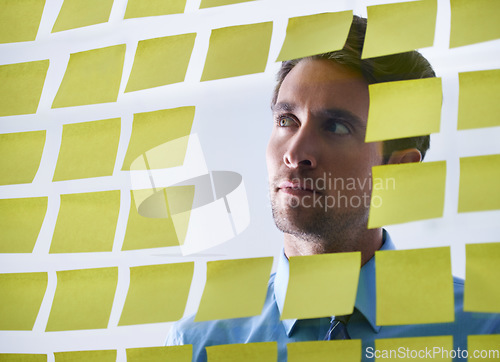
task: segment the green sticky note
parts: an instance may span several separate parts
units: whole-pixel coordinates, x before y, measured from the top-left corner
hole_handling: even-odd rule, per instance
[[[47,273],[39,272],[35,273],[14,273],[0,274],[0,288],[2,295],[0,305],[0,330],[24,330],[28,331],[32,330],[35,322],[46,291],[48,279]]]
[[[459,73],[459,96],[458,119],[458,130],[488,127],[500,126],[500,119],[498,115],[500,112],[500,103],[497,96],[500,92],[500,69],[488,70]]]
[[[97,350],[95,351],[86,351],[64,352],[54,352],[55,362],[116,362],[117,352],[116,350]]]
[[[361,264],[361,252],[352,252],[348,253],[337,253],[290,257],[290,275],[281,319],[304,319],[324,317],[335,315],[344,315],[352,313],[356,296],[359,275]],[[328,284],[335,285],[335,288],[324,288]]]
[[[150,0],[146,1],[142,0],[128,0],[127,6],[124,18],[126,19],[144,17],[154,16],[183,13],[186,5],[186,0]]]
[[[256,258],[210,261],[207,264],[207,278],[205,287],[196,317],[194,321],[201,321],[255,316],[261,313],[264,303],[267,290],[267,285],[273,262],[273,257],[263,257],[261,258]]]
[[[54,331],[80,330],[87,329],[103,329],[107,328],[113,302],[118,279],[118,267],[101,268],[60,271],[57,272],[57,286],[45,332]]]
[[[75,106],[112,102],[117,100],[121,79],[126,46],[122,44],[114,46],[97,49],[71,54],[66,71],[60,86],[53,102],[52,108],[70,107]]]
[[[201,81],[205,81],[264,72],[266,67],[270,44],[273,26],[272,22],[267,22],[255,24],[243,25],[221,28],[212,30],[209,46]]]
[[[118,325],[129,325],[166,322],[179,320],[183,315],[189,293],[194,270],[194,262],[186,262],[186,263],[140,266],[130,268],[130,284],[127,296]]]
[[[459,189],[458,212],[469,212],[500,209],[500,184],[498,181],[500,178],[500,154],[479,156],[460,158],[460,174]]]
[[[368,224],[368,228],[377,228],[385,225],[402,223],[419,220],[442,217],[444,209],[445,186],[446,180],[446,161],[439,161],[435,162],[394,164],[377,166],[372,168],[372,192]]]
[[[153,190],[135,190],[131,192],[131,204],[129,212],[129,216],[124,239],[122,247],[122,251],[163,247],[174,246],[180,245],[173,222],[172,217],[162,218],[143,217],[139,214],[135,200],[133,195],[142,191],[148,194],[152,194]]]
[[[37,197],[35,198],[27,198],[5,199],[0,199],[0,230],[3,230],[0,234],[0,253],[31,253],[37,240],[38,235],[46,214],[48,197]]]
[[[498,287],[498,281],[500,278],[500,243],[492,243],[466,244],[466,274],[464,290],[464,310],[473,312],[500,313],[500,290]]]
[[[493,334],[491,335],[469,335],[467,339],[467,348],[469,356],[467,361],[480,361],[484,362],[495,361],[500,361],[500,351],[498,347],[500,344],[500,334]]]
[[[74,194],[65,194],[61,195],[61,203],[49,253],[105,252],[106,251],[112,251],[120,204],[120,190],[114,190],[108,191]]]
[[[120,135],[120,118],[63,125],[63,129],[62,140],[56,167],[54,174],[53,181],[57,181],[77,179],[106,176],[112,176],[117,152]]]
[[[132,133],[122,168],[122,170],[138,169],[130,166],[134,160],[148,151],[158,146],[172,144],[167,153],[161,151],[155,152],[154,150],[149,153],[147,169],[156,169],[180,166],[183,164],[187,146],[188,136],[179,142],[169,143],[190,134],[194,118],[195,110],[195,106],[189,106],[170,109],[134,114],[134,119],[132,127]]]
[[[366,35],[362,55],[363,59],[410,51],[421,48],[433,46],[434,40],[437,11],[437,0],[422,0],[420,1],[413,1],[371,6],[367,6],[367,15],[368,15]]]
[[[126,349],[127,362],[162,362],[166,361],[187,362],[192,362],[192,345],[180,345],[178,346],[150,347],[142,348],[130,348]]]
[[[376,293],[377,301],[376,305],[377,325],[393,325],[439,323],[454,322],[454,300],[453,281],[451,269],[450,247],[439,247],[422,249],[379,251],[375,252],[376,272]]]
[[[32,182],[38,170],[40,163],[45,143],[46,135],[46,131],[33,131],[29,132],[24,132],[0,134],[0,168],[2,171],[0,174],[0,185],[28,183]]]
[[[370,101],[365,142],[370,142],[426,135],[439,132],[441,115],[442,95],[441,78],[425,78],[421,79],[388,82],[369,85],[369,95]]]
[[[256,1],[254,0],[201,0],[200,9],[201,9],[220,6],[229,5],[246,2],[252,1]]]
[[[207,362],[253,362],[257,361],[262,362],[276,362],[278,357],[277,342],[261,342],[259,343],[231,344],[210,346],[205,347],[207,352]]]
[[[17,0],[2,0],[0,3],[0,43],[21,42],[35,40],[38,30],[45,3],[45,0],[25,0],[21,1]]]
[[[52,29],[52,33],[77,28],[108,22],[108,21],[113,4],[113,0],[64,0],[58,16]]]
[[[0,116],[6,116],[36,113],[44,84],[46,75],[49,65],[49,60],[42,60],[30,62],[0,65]]]
[[[450,0],[451,12],[450,48],[453,48],[476,43],[492,40],[500,38],[500,22],[494,20],[495,14],[500,14],[500,2],[497,0]],[[491,21],[484,20],[491,19]]]
[[[303,342],[295,342],[287,344],[287,362],[301,362],[305,361],[312,362],[329,362],[334,361],[353,362],[357,362],[361,361],[362,355],[362,349],[361,340],[357,339],[350,340],[313,341]]]
[[[3,362],[46,362],[47,360],[47,355],[45,354],[32,354],[4,353],[0,353],[0,361]]]
[[[130,92],[174,83],[183,82],[186,73],[196,37],[196,33],[178,35],[139,41],[137,48],[131,73],[126,88],[125,92]]]
[[[452,353],[454,352],[453,345],[453,336],[447,336],[418,337],[400,338],[375,339],[375,350],[380,357],[375,359],[375,361],[410,361],[432,359],[432,361],[449,362],[453,362]],[[429,354],[425,352],[430,351]]]
[[[339,12],[316,14],[312,15],[290,18],[287,27],[286,37],[277,60],[278,61],[288,60],[329,52],[342,49],[345,43],[352,22],[353,16],[352,10]]]

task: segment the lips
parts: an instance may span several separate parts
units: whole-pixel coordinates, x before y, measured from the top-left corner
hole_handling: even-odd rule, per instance
[[[295,181],[285,180],[278,183],[278,190],[285,193],[298,196],[312,194],[317,192],[318,191],[314,189],[302,182],[294,180]]]

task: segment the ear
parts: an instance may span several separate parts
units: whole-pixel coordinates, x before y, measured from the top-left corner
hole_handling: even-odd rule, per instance
[[[387,163],[388,164],[394,164],[407,163],[418,162],[422,161],[422,156],[421,152],[417,149],[415,148],[409,148],[409,149],[394,151],[391,155]]]

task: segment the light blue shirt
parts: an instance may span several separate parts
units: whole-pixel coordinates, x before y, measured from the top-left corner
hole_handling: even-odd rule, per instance
[[[278,345],[278,361],[286,361],[287,352],[286,345],[293,342],[323,340],[330,326],[330,318],[279,320],[284,303],[289,275],[289,262],[285,255],[281,253],[276,273],[271,275],[264,307],[261,314],[253,317],[199,322],[194,322],[194,315],[174,324],[167,338],[166,345],[176,345],[193,344],[193,362],[206,362],[205,346],[228,344],[276,341]],[[373,257],[361,268],[354,311],[346,327],[351,339],[362,339],[362,361],[374,361],[369,352],[374,347],[374,339],[429,336],[453,336],[455,352],[459,347],[463,351],[467,345],[467,334],[493,334],[500,333],[500,314],[494,314],[463,312],[463,280],[454,277],[455,309],[455,322],[449,323],[423,324],[388,326],[377,326],[376,318],[375,259]],[[384,231],[384,242],[381,250],[391,250],[396,249],[388,233]]]

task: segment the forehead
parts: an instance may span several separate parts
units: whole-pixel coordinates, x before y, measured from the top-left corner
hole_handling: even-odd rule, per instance
[[[360,74],[344,66],[329,60],[321,59],[306,59],[299,62],[290,72],[285,78],[278,93],[277,104],[284,103],[293,105],[297,109],[305,109],[320,112],[326,109],[337,108],[348,110],[365,120],[367,119],[369,100],[368,89],[368,83]]]

